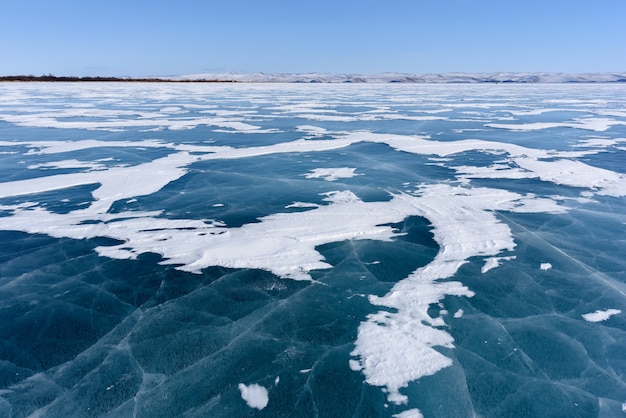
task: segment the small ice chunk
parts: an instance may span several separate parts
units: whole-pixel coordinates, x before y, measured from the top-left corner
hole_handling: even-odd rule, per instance
[[[615,309],[608,309],[603,311],[601,310],[597,310],[593,313],[583,314],[582,316],[586,321],[591,322],[599,322],[604,321],[610,318],[611,316],[616,315],[621,313],[621,310]]]
[[[460,318],[462,317],[464,313],[463,309],[459,309],[454,313],[453,317],[456,318]]]
[[[551,263],[541,263],[540,265],[540,269],[543,270],[548,270],[552,268],[552,267]]]
[[[238,386],[241,393],[241,397],[247,402],[248,406],[261,410],[267,406],[269,400],[268,397],[268,392],[266,388],[260,385],[256,384],[252,384],[247,386],[241,382]]]

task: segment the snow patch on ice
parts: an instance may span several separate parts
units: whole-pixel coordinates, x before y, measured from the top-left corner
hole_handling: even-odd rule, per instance
[[[519,131],[529,131],[556,128],[573,128],[603,132],[616,125],[626,125],[626,122],[607,118],[586,118],[582,119],[578,119],[573,122],[540,122],[520,124],[511,124],[489,123],[485,125],[486,127]]]
[[[112,141],[90,140],[80,140],[78,141],[39,141],[35,142],[15,141],[0,141],[0,146],[5,146],[9,147],[16,146],[24,146],[30,149],[28,154],[53,154],[84,150],[93,148],[108,147],[122,148],[126,147],[139,148],[162,148],[171,147],[171,144],[167,144],[156,140],[130,141]]]
[[[329,132],[324,128],[320,127],[311,125],[303,125],[295,127],[297,131],[302,132],[313,135],[319,136],[327,134]]]
[[[607,309],[605,310],[597,310],[592,313],[583,314],[582,316],[586,321],[591,322],[601,322],[609,319],[611,316],[621,314],[622,311],[617,309]]]
[[[90,171],[103,170],[107,168],[106,164],[102,164],[97,162],[86,162],[73,159],[46,163],[35,164],[27,166],[27,169],[35,170],[38,169],[46,170],[59,169],[81,169]]]
[[[622,196],[626,195],[626,175],[620,174],[609,170],[591,166],[579,161],[561,159],[554,161],[544,161],[536,159],[524,158],[515,158],[514,161],[519,167],[537,174],[541,180],[572,187],[579,187],[593,189],[597,190],[597,194],[601,195]]]
[[[485,259],[485,263],[481,269],[481,272],[484,273],[494,268],[496,268],[500,265],[500,261],[506,261],[511,260],[516,258],[516,256],[508,256],[506,257],[492,257]]]
[[[577,143],[573,145],[574,147],[595,148],[606,148],[620,144],[626,142],[626,138],[612,138],[614,139],[606,138],[596,137],[592,138],[578,141]]]
[[[536,174],[530,171],[504,164],[493,164],[495,165],[481,167],[475,166],[457,166],[452,168],[457,171],[458,175],[457,177],[464,180],[476,178],[505,179],[513,179],[536,178]]]
[[[552,268],[552,264],[550,263],[541,263],[540,265],[540,269],[546,271]]]
[[[425,217],[432,223],[435,241],[440,245],[440,251],[431,263],[417,270],[399,282],[384,297],[370,296],[369,300],[372,304],[389,308],[369,315],[367,320],[360,325],[356,343],[351,355],[358,358],[367,382],[372,385],[385,387],[390,403],[403,404],[409,400],[400,390],[421,377],[431,375],[452,364],[452,360],[433,348],[437,346],[448,348],[453,348],[453,339],[447,332],[437,327],[442,324],[442,318],[431,318],[428,312],[430,305],[439,303],[447,296],[459,296],[470,297],[474,294],[460,282],[440,280],[452,277],[472,256],[494,256],[505,250],[511,251],[516,247],[509,227],[496,217],[492,210],[563,212],[551,199],[529,198],[507,191],[483,188],[470,189],[439,184],[423,186],[418,192],[418,198],[402,195],[394,198],[408,201],[415,209],[414,214]]]
[[[338,168],[319,168],[313,169],[310,173],[305,175],[306,178],[321,178],[327,181],[335,181],[341,178],[350,178],[360,175],[355,173],[356,168],[342,167]]]
[[[266,388],[260,385],[256,384],[252,384],[248,386],[242,383],[237,386],[241,393],[241,397],[245,400],[249,407],[254,408],[260,410],[264,409],[267,405],[269,400],[268,396],[268,392]]]
[[[394,418],[425,418],[419,409],[409,409],[411,410],[404,411],[400,413],[396,414],[393,415]]]
[[[314,203],[304,202],[295,202],[284,207],[288,209],[291,208],[314,208],[319,207],[319,205]]]

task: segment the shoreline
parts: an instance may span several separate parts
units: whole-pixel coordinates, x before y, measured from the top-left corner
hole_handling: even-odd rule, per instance
[[[153,83],[161,82],[174,83],[228,83],[236,82],[238,81],[207,79],[193,79],[189,80],[185,79],[177,79],[142,77],[143,78],[119,77],[113,77],[91,76],[82,77],[62,76],[54,76],[50,75],[42,76],[26,76],[21,75],[17,76],[0,76],[0,82],[130,82]]]

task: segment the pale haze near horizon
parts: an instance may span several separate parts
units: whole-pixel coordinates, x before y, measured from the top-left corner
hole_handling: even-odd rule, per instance
[[[239,72],[296,73],[309,72],[371,74],[383,72],[425,73],[466,72],[626,72],[626,0],[578,1],[493,1],[481,0],[401,1],[342,0],[309,2],[233,0],[228,2],[188,0],[175,1],[40,1],[4,0],[0,20],[0,75],[117,76],[161,76],[203,73]]]

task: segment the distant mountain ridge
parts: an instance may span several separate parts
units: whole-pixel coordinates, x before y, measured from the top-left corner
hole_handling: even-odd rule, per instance
[[[296,73],[292,74],[270,73],[230,73],[221,73],[193,74],[166,78],[179,81],[186,80],[210,80],[236,82],[265,82],[288,83],[437,83],[595,83],[626,82],[626,72],[604,73],[544,73],[522,72],[470,73],[414,74],[388,72],[372,75],[314,73]]]
[[[470,73],[414,74],[388,72],[371,75],[316,73],[242,73],[228,72],[226,73],[204,73],[173,76],[136,77],[88,76],[84,77],[47,75],[39,76],[28,75],[8,76],[0,76],[0,81],[10,81],[77,82],[202,82],[279,83],[451,83],[605,83],[626,82],[626,72],[600,73],[544,73],[522,72]]]

